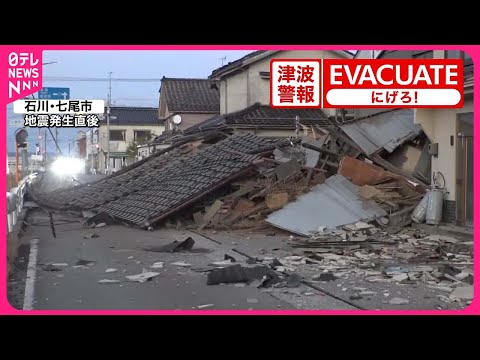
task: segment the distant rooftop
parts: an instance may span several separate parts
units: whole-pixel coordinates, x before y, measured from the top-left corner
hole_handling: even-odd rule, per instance
[[[159,124],[158,117],[158,108],[150,107],[110,107],[110,124],[121,124],[144,125],[152,125]],[[102,124],[106,122],[106,120],[102,120]]]
[[[164,89],[166,97],[168,109],[171,112],[188,112],[211,113],[219,113],[220,109],[220,95],[218,90],[211,87],[212,81],[208,79],[178,78],[169,78],[163,77],[160,90]]]

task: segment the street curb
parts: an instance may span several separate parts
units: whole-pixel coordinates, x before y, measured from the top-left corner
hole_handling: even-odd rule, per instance
[[[19,249],[21,244],[21,240],[25,231],[27,225],[24,220],[27,218],[30,209],[25,208],[19,213],[17,223],[14,227],[13,231],[7,235],[7,273],[9,277],[14,269],[14,263],[18,255]]]
[[[420,224],[412,222],[412,227],[416,229],[424,231],[430,233],[430,234],[441,235],[456,237],[468,238],[473,237],[473,232],[471,233],[466,231],[462,231],[458,230],[458,231],[451,229],[447,229],[443,228],[444,225],[435,226],[435,225]]]

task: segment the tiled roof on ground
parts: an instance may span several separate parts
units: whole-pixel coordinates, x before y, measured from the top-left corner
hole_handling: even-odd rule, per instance
[[[122,125],[126,124],[145,125],[157,124],[160,125],[158,118],[158,108],[148,107],[110,107],[110,125]],[[107,119],[101,120],[101,124],[105,124]]]
[[[140,165],[118,174],[110,176],[94,184],[76,189],[69,189],[48,194],[32,194],[37,201],[50,207],[64,209],[97,209],[105,212],[117,219],[141,226],[147,226],[193,202],[198,201],[213,190],[240,176],[246,171],[253,168],[252,162],[257,158],[255,154],[274,149],[279,141],[260,138],[248,133],[248,135],[235,135],[197,152],[188,144],[169,149],[168,154],[164,152],[146,159]]]
[[[208,79],[169,78],[162,78],[161,91],[165,91],[168,108],[169,112],[189,112],[212,113],[219,113],[220,109],[220,95],[218,90],[212,87],[212,81]]]

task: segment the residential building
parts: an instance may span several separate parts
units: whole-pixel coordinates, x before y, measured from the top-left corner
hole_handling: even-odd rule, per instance
[[[99,124],[98,133],[98,147],[94,142],[93,137],[90,141],[90,151],[91,159],[95,159],[93,145],[98,149],[98,173],[106,173],[107,168],[107,155],[110,151],[110,171],[115,172],[131,164],[137,160],[136,155],[137,154],[136,147],[147,142],[164,131],[164,126],[158,121],[158,109],[151,107],[110,107],[109,121],[110,141],[110,146],[107,145],[108,134],[107,123],[105,114]],[[92,160],[89,167],[92,168]],[[136,151],[131,151],[133,147]]]
[[[338,59],[348,59],[353,58],[353,54],[347,51],[311,50],[307,51],[303,50],[291,50],[283,51],[262,50],[253,52],[238,60],[230,63],[213,71],[209,78],[215,80],[220,92],[220,114],[225,114],[239,111],[257,103],[265,105],[269,105],[270,101],[270,61],[273,59],[323,59],[327,58]],[[330,114],[335,115],[334,111]]]
[[[295,109],[275,109],[270,107],[270,60],[275,59],[311,59],[336,58],[345,59],[352,58],[353,54],[346,51],[328,51],[324,50],[300,51],[293,50],[285,51],[268,51],[263,50],[253,52],[240,59],[213,71],[209,78],[220,93],[220,115],[212,117],[203,122],[185,130],[184,134],[204,131],[215,128],[227,127],[236,133],[253,133],[265,137],[287,137],[294,136],[300,131],[304,134],[314,135],[322,130],[317,129],[322,125],[329,124],[333,121],[340,121],[342,117],[335,109],[311,109],[307,111]],[[346,116],[350,116],[347,111]]]
[[[180,131],[197,124],[211,117],[220,112],[220,99],[219,91],[212,84],[212,80],[206,79],[169,78],[163,77],[161,83],[159,101],[159,120],[164,123],[165,129],[168,132]],[[174,120],[175,115],[179,115],[176,120],[180,119],[180,122],[176,124]]]
[[[415,122],[421,125],[426,135],[432,143],[432,177],[436,177],[438,186],[444,187],[445,193],[444,212],[443,210],[444,220],[448,222],[454,222],[459,225],[473,225],[473,117],[473,66],[471,58],[465,53],[446,51],[431,51],[433,58],[456,58],[460,57],[464,59],[464,104],[462,108],[453,109],[417,109],[415,113]]]
[[[430,142],[431,170],[431,180],[446,193],[443,209],[443,221],[462,225],[473,225],[473,63],[471,57],[466,53],[461,51],[427,50],[384,50],[375,52],[376,58],[383,59],[408,58],[423,59],[432,59],[459,58],[464,60],[464,104],[462,108],[453,109],[416,109],[414,113],[414,123],[419,124]],[[354,58],[365,58],[373,51],[365,50],[360,50]]]

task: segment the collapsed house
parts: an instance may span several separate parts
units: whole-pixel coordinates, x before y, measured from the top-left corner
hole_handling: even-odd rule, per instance
[[[334,227],[357,222],[391,218],[390,224],[403,225],[408,223],[409,214],[422,198],[428,186],[429,162],[424,150],[428,145],[420,128],[413,123],[413,110],[400,109],[380,112],[359,119],[336,123],[326,118],[310,120],[308,131],[300,127],[296,137],[284,138],[265,138],[249,133],[232,135],[223,123],[204,132],[176,137],[169,146],[158,151],[151,156],[97,182],[49,193],[41,192],[38,187],[32,186],[29,192],[33,200],[50,209],[69,210],[89,210],[119,222],[143,228],[148,228],[171,221],[202,229],[209,226],[217,226],[228,229],[238,226],[247,227],[266,223],[302,235],[310,235],[322,227]],[[320,205],[330,211],[312,211]],[[295,122],[284,121],[289,126],[295,126]],[[264,109],[256,108],[256,114]]]
[[[87,226],[95,227],[114,222],[146,229],[164,226],[180,226],[188,229],[251,230],[272,226],[290,232],[288,247],[295,250],[295,255],[278,258],[261,257],[242,264],[227,256],[199,272],[207,272],[207,285],[243,282],[260,287],[298,287],[303,278],[323,283],[339,279],[362,279],[370,283],[416,284],[423,281],[444,302],[468,303],[473,297],[472,242],[441,235],[431,234],[410,225],[413,220],[412,212],[418,208],[429,191],[429,157],[424,154],[429,145],[421,130],[414,124],[411,110],[390,110],[368,115],[357,120],[338,123],[324,122],[320,125],[311,124],[313,131],[298,131],[298,136],[286,138],[265,138],[250,133],[233,135],[223,123],[222,128],[176,137],[169,146],[142,160],[97,182],[51,192],[42,192],[41,184],[31,184],[28,190],[31,199],[50,211],[57,209],[83,211]],[[190,251],[194,242],[190,237],[184,241],[147,249],[161,252]],[[358,287],[351,299],[371,296],[374,292]],[[393,297],[388,304],[407,304],[409,300]]]

